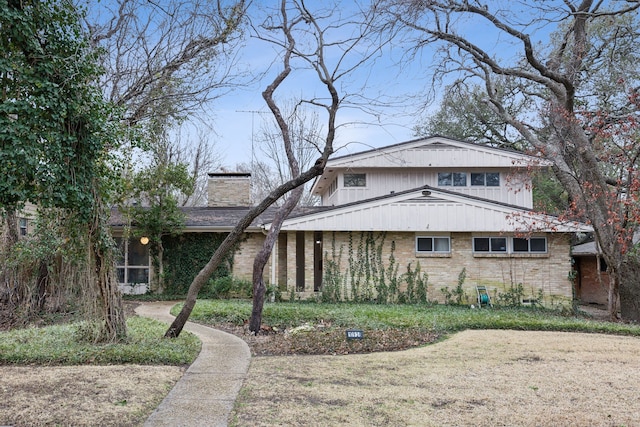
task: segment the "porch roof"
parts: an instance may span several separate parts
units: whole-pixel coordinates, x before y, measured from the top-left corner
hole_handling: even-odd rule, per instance
[[[185,225],[186,231],[230,231],[249,211],[252,207],[183,207],[181,209],[185,215]],[[262,230],[262,224],[273,219],[275,208],[270,208],[254,220],[247,231],[258,231]],[[127,218],[116,208],[112,208],[111,212],[110,223],[111,227],[116,228],[124,228],[127,224]],[[135,223],[130,224],[135,228]]]
[[[181,209],[185,215],[185,231],[194,232],[224,232],[232,230],[239,221],[249,212],[252,207],[183,207]],[[273,219],[278,208],[276,207],[270,207],[253,221],[247,231],[252,232],[260,232],[264,229],[263,224],[270,223]],[[127,219],[120,210],[116,208],[112,208],[109,224],[113,229],[123,229],[127,224]],[[300,215],[318,211],[320,207],[299,207],[294,211],[293,215]],[[130,225],[135,227],[135,222]]]

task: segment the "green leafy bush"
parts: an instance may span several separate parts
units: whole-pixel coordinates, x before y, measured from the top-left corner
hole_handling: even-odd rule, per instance
[[[186,233],[175,237],[169,236],[163,237],[164,283],[164,291],[168,294],[185,295],[194,278],[206,264],[227,235],[226,233]],[[230,251],[213,275],[214,279],[221,277],[229,276],[233,265],[234,251]]]
[[[224,276],[215,278],[209,280],[207,288],[205,291],[206,295],[212,298],[224,299],[237,298],[252,298],[253,288],[252,283],[248,281],[236,279],[230,276]]]

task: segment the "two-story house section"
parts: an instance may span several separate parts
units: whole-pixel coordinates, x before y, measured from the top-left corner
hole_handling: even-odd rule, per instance
[[[320,197],[322,206],[316,210],[290,216],[283,224],[272,267],[272,281],[304,297],[322,289],[329,274],[334,283],[337,275],[343,289],[361,285],[364,280],[377,280],[364,270],[369,269],[379,276],[384,273],[388,282],[390,264],[400,273],[393,273],[396,278],[420,265],[420,270],[428,275],[430,298],[444,301],[447,295],[440,290],[456,288],[460,277],[464,277],[464,288],[468,296],[475,297],[477,286],[486,286],[494,296],[521,288],[529,300],[543,298],[546,302],[571,301],[572,289],[568,277],[571,270],[570,237],[576,230],[587,231],[585,225],[561,222],[557,218],[532,212],[531,170],[542,166],[538,159],[517,152],[473,144],[440,137],[431,137],[330,159],[323,174],[314,183],[312,191]],[[328,264],[333,270],[327,273]]]
[[[540,164],[538,159],[510,150],[506,150],[439,137],[432,137],[333,158],[329,161],[324,173],[314,184],[311,192],[320,197],[322,206],[336,206],[415,188],[426,185],[486,199],[528,208],[533,208],[531,184],[529,169]]]
[[[592,231],[582,224],[561,222],[558,218],[533,212],[530,170],[544,166],[538,159],[517,152],[472,144],[442,137],[430,137],[333,158],[328,161],[324,172],[315,182],[311,190],[322,199],[321,206],[297,208],[284,222],[264,275],[265,281],[278,287],[284,297],[306,298],[330,291],[344,299],[373,299],[378,291],[400,293],[427,284],[428,300],[446,302],[460,282],[467,297],[461,301],[473,304],[478,285],[487,288],[492,297],[508,294],[547,304],[569,303],[572,297],[570,241],[575,231]],[[209,180],[209,207],[185,208],[185,233],[211,235],[229,232],[249,210],[250,174],[212,173]],[[251,281],[253,259],[263,243],[275,210],[268,210],[254,221],[234,254],[232,276]],[[123,286],[147,281],[150,266],[144,242],[135,240],[125,244],[118,273]],[[115,236],[123,236],[127,226],[136,226],[113,214],[112,223]]]

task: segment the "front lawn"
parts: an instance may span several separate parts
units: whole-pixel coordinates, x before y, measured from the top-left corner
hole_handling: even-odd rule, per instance
[[[78,338],[82,328],[82,322],[54,325],[41,328],[32,327],[4,332],[0,332],[0,364],[16,364],[65,365],[98,364],[187,365],[193,361],[200,351],[200,342],[198,338],[187,332],[182,333],[178,339],[167,340],[162,337],[168,326],[162,322],[140,317],[132,317],[127,320],[128,338],[126,343],[103,344],[95,345]]]
[[[628,324],[597,321],[586,316],[570,316],[557,311],[525,307],[519,308],[494,308],[472,309],[466,306],[438,305],[384,305],[340,303],[339,304],[295,302],[265,303],[263,314],[263,325],[284,330],[307,324],[315,325],[323,324],[338,328],[381,329],[391,328],[402,329],[420,329],[432,331],[440,335],[468,329],[505,329],[601,333],[640,336],[640,326]],[[199,300],[192,313],[190,320],[205,324],[216,325],[227,323],[241,325],[250,318],[251,302],[239,300]],[[172,309],[172,314],[176,315],[182,306],[178,305]]]

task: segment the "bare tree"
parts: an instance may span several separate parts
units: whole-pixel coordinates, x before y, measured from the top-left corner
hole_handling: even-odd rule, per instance
[[[171,162],[178,164],[187,164],[189,173],[194,184],[190,194],[179,197],[180,206],[207,206],[207,197],[208,173],[220,168],[222,164],[222,157],[217,150],[215,142],[201,129],[199,129],[195,138],[186,136],[180,133],[170,140],[171,146]]]
[[[337,114],[348,94],[340,92],[337,83],[367,62],[381,46],[363,46],[372,27],[371,23],[377,14],[366,15],[360,20],[345,19],[337,15],[335,5],[325,4],[313,11],[302,0],[281,0],[278,11],[268,15],[260,26],[254,28],[257,37],[278,47],[280,51],[281,68],[262,94],[278,124],[291,169],[291,178],[274,189],[237,224],[196,277],[190,286],[183,308],[165,334],[166,337],[175,337],[179,335],[193,308],[199,291],[220,263],[224,256],[240,239],[244,231],[257,216],[290,191],[297,191],[286,202],[271,225],[273,230],[267,238],[269,242],[265,245],[254,266],[254,277],[261,274],[260,264],[264,269],[264,260],[268,257],[280,227],[301,192],[301,186],[322,173],[329,157],[333,153],[337,127]],[[318,157],[313,165],[300,172],[293,149],[289,125],[274,97],[275,91],[291,79],[292,71],[309,70],[320,85],[314,92],[322,88],[326,96],[322,98],[315,96],[300,101],[321,110],[325,121],[324,146],[318,146]],[[349,29],[353,30],[340,32],[337,39],[330,39],[332,29]],[[307,79],[304,84],[307,88],[311,81]]]
[[[638,91],[640,84],[637,55],[639,43],[637,1],[604,2],[591,0],[535,3],[519,2],[485,4],[474,0],[429,1],[425,2],[390,0],[385,3],[393,19],[392,27],[405,26],[414,53],[425,47],[439,47],[439,55],[434,62],[438,78],[453,76],[459,81],[478,81],[485,87],[484,101],[510,126],[516,129],[537,155],[552,161],[555,174],[569,196],[573,215],[593,225],[597,242],[608,265],[611,280],[609,308],[613,317],[617,311],[616,296],[619,288],[622,315],[625,319],[640,321],[640,267],[632,239],[638,225],[638,156],[640,152],[637,122],[639,110]],[[521,114],[511,114],[506,101],[519,99],[528,102],[529,109]],[[497,83],[510,78],[510,93],[502,94]],[[477,37],[477,32],[463,32],[471,27],[483,29],[484,38]],[[533,42],[545,34],[551,34],[545,44]],[[488,34],[495,34],[487,44],[482,44]]]
[[[252,173],[252,200],[259,200],[263,198],[279,185],[291,178],[291,170],[286,151],[282,151],[282,131],[276,121],[263,124],[255,143],[261,155],[250,164],[246,163],[237,165],[238,170]],[[292,151],[302,170],[306,169],[314,162],[324,139],[323,135],[324,131],[317,112],[304,109],[304,105],[285,101],[281,115],[287,124],[287,130],[290,135]],[[309,192],[310,183],[306,183],[299,205],[310,206],[317,202],[317,198]],[[275,204],[280,207],[287,198],[287,195]]]
[[[158,135],[165,136],[162,147],[151,148],[151,152],[167,149],[167,162],[188,164],[195,185],[190,196],[180,198],[181,205],[202,205],[206,197],[207,174],[221,163],[213,143],[201,133],[195,137],[179,131],[187,128],[186,124],[197,120],[211,102],[241,84],[238,79],[245,76],[235,62],[236,48],[241,39],[246,7],[244,0],[226,0],[208,1],[198,0],[163,2],[140,0],[118,0],[107,4],[87,2],[87,17],[85,21],[92,43],[103,50],[102,62],[105,72],[101,83],[106,98],[124,111],[124,121],[142,132],[132,138],[131,145],[146,148],[161,141]],[[137,161],[143,164],[149,161],[143,153]]]
[[[125,119],[132,125],[152,117],[157,120],[179,119],[202,110],[205,105],[237,84],[238,71],[233,60],[234,48],[241,35],[240,29],[245,17],[245,0],[211,1],[193,0],[185,1],[158,2],[143,0],[118,0],[107,4],[87,2],[88,12],[86,22],[93,45],[104,49],[103,64],[105,71],[103,86],[107,99],[126,110]]]

